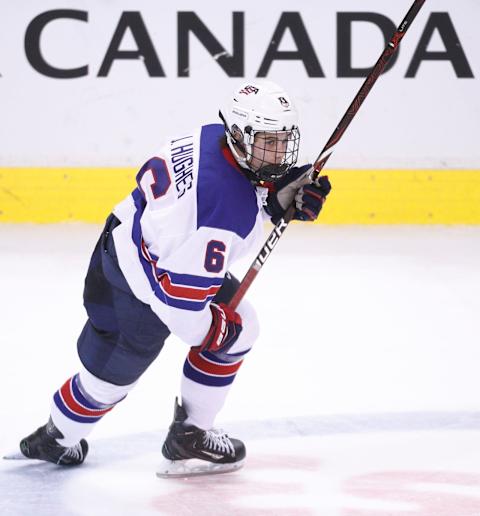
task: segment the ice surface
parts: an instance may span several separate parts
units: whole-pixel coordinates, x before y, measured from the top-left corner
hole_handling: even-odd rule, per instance
[[[246,441],[248,457],[245,467],[236,473],[186,480],[162,480],[155,477],[162,440],[171,417],[174,397],[179,390],[181,366],[188,348],[173,337],[130,395],[102,420],[89,439],[92,451],[82,468],[66,469],[32,461],[0,461],[0,515],[183,515],[480,516],[480,296],[480,227],[332,227],[291,225],[248,295],[258,311],[262,326],[261,336],[239,373],[217,425]],[[19,439],[47,421],[51,394],[79,367],[74,344],[85,319],[81,298],[84,275],[100,226],[73,224],[48,226],[0,225],[0,322],[1,398],[0,453],[15,449]],[[239,276],[249,264],[247,260],[235,269]]]

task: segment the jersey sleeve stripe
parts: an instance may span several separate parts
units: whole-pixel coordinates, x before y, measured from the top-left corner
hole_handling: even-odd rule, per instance
[[[160,277],[163,273],[167,273],[171,279],[172,283],[189,287],[193,287],[201,289],[209,288],[214,285],[219,287],[222,285],[224,278],[222,277],[209,277],[187,274],[176,273],[168,270],[159,268],[157,266],[157,273]],[[150,254],[153,260],[157,261],[158,258]]]
[[[179,299],[185,299],[195,301],[204,301],[213,298],[221,287],[219,286],[211,286],[208,288],[196,288],[189,286],[180,285],[172,283],[169,273],[165,272],[159,278],[160,285],[164,292],[167,296]]]

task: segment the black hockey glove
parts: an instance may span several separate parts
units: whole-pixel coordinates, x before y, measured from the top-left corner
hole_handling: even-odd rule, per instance
[[[200,345],[200,351],[206,350],[214,353],[220,351],[228,351],[238,338],[242,329],[242,320],[240,315],[223,303],[216,304],[212,302],[210,306],[212,314],[212,322],[208,333]]]
[[[287,175],[273,184],[273,188],[269,193],[267,199],[266,211],[270,216],[273,223],[276,224],[284,215],[289,206],[295,201],[295,208],[296,208],[293,220],[310,221],[316,220],[331,189],[331,185],[327,176],[318,177],[314,183],[311,179],[312,165],[308,164],[301,167],[295,167],[290,170]]]

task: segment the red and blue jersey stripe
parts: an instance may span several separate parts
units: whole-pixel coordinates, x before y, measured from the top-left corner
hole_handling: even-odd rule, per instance
[[[223,278],[208,278],[191,275],[174,273],[161,269],[157,269],[159,286],[171,306],[173,302],[179,303],[184,307],[189,307],[194,310],[203,309],[208,302],[212,300],[219,290],[223,282]]]

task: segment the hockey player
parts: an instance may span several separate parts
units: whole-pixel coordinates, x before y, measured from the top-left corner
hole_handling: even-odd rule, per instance
[[[261,246],[265,214],[276,223],[294,201],[298,220],[316,220],[330,189],[328,178],[323,177],[314,184],[310,178],[311,166],[296,167],[300,137],[297,112],[288,94],[271,81],[243,83],[220,116],[224,124],[206,125],[184,136],[170,139],[158,155],[148,160],[138,172],[136,190],[113,209],[91,258],[85,282],[84,301],[88,319],[78,340],[78,353],[83,367],[54,394],[49,422],[21,441],[20,450],[25,457],[66,465],[78,465],[84,461],[88,451],[86,437],[98,421],[128,394],[142,374],[157,356],[170,333],[176,335],[190,347],[183,369],[180,404],[175,400],[174,417],[162,449],[166,461],[160,475],[183,475],[230,471],[241,466],[245,457],[245,445],[240,441],[213,429],[214,419],[221,408],[237,372],[257,336],[258,324],[253,307],[244,299],[235,312],[227,306],[240,282],[227,271],[236,260]]]

